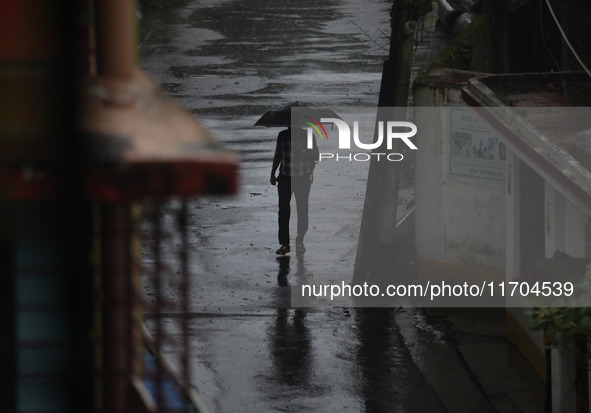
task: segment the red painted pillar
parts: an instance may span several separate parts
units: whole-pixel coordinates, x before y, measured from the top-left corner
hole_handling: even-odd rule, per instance
[[[100,76],[131,80],[135,67],[135,58],[136,54],[135,41],[135,2],[131,0],[95,0],[96,21],[97,73]]]

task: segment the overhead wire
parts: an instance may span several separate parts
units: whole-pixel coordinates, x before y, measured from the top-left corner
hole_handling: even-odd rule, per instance
[[[550,2],[550,0],[546,0],[546,3],[553,18],[565,42],[573,54],[573,55],[585,71],[590,78],[591,76],[591,71],[589,70],[576,51],[569,40],[563,28],[558,19]]]
[[[550,59],[553,63],[559,75],[564,93],[566,94],[567,88],[567,84],[565,76],[562,72],[560,63],[555,58],[553,50],[548,46],[546,37],[548,41],[552,42],[552,36],[547,35],[547,29],[545,29],[543,14],[542,4],[540,1],[539,6],[539,20],[538,25],[540,37],[542,44],[546,51]],[[555,50],[558,50],[558,45],[552,44]]]
[[[540,2],[538,6],[539,12],[538,21],[537,25],[539,33],[541,43],[547,54],[547,55],[555,67],[556,71],[561,72],[561,64],[557,60],[554,53],[559,53],[560,49],[559,44],[554,43],[554,36],[551,35],[548,29],[545,25],[543,9],[543,4]]]

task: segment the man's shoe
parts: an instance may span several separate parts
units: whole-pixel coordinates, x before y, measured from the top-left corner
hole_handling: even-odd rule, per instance
[[[276,252],[277,255],[285,255],[290,252],[290,247],[286,245],[282,245]]]
[[[296,252],[299,253],[305,253],[306,251],[306,249],[303,243],[300,243],[296,244]]]

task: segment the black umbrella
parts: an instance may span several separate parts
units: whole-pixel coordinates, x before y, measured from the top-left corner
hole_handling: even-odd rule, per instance
[[[321,117],[326,118],[340,118],[335,112],[327,108],[316,108],[307,104],[297,101],[280,109],[267,111],[253,126],[278,127],[290,127],[292,124],[291,112],[292,108],[304,108],[301,114],[309,118],[314,118],[319,120]],[[302,121],[302,127],[306,122]]]

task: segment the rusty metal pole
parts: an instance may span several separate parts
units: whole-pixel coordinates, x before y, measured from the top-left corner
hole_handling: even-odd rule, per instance
[[[188,387],[184,390],[188,389],[190,381],[190,354],[189,331],[190,293],[189,266],[188,265],[188,252],[189,248],[188,241],[187,218],[187,201],[183,200],[179,214],[178,221],[181,238],[181,249],[180,253],[181,269],[181,283],[180,288],[182,293],[181,298],[181,318],[182,340],[182,348],[180,360],[181,362],[181,372],[184,386]]]
[[[135,44],[135,2],[131,0],[95,0],[96,21],[97,71],[99,76],[123,79],[131,79],[135,68],[136,49]]]
[[[164,331],[161,314],[164,308],[164,297],[162,293],[162,286],[163,264],[161,257],[161,242],[163,238],[161,224],[161,205],[158,201],[154,203],[153,210],[152,220],[154,231],[153,230],[154,237],[152,250],[154,262],[154,271],[152,275],[153,279],[153,287],[156,295],[154,313],[155,311],[155,325],[154,329],[155,333],[154,342],[156,352],[155,356],[158,357],[163,348],[164,338]],[[157,367],[153,379],[155,383],[155,401],[157,405],[161,405],[163,398],[163,382],[162,367],[160,363]],[[157,359],[156,362],[161,363],[161,360]]]
[[[134,340],[132,340],[132,312],[136,310],[132,302],[133,292],[131,292],[133,260],[131,231],[133,215],[130,211],[131,204],[110,204],[101,206],[102,248],[103,316],[103,411],[111,413],[122,413],[128,410],[127,390],[132,370],[132,360],[136,361],[133,352]],[[131,0],[95,0],[96,44],[96,67],[98,76],[120,81],[131,81],[135,68],[135,2]]]
[[[129,205],[125,204],[103,206],[101,212],[101,233],[103,298],[103,378],[102,382],[103,396],[103,411],[111,413],[122,413],[127,411],[127,389],[130,373],[130,334],[129,315],[131,308],[129,301],[129,283],[128,279],[130,239],[129,234]]]
[[[141,274],[141,253],[142,249],[140,228],[141,224],[141,217],[142,209],[140,205],[136,203],[131,203],[127,209],[128,216],[127,219],[128,226],[127,233],[127,238],[129,243],[128,250],[127,288],[129,307],[130,312],[128,316],[129,324],[129,338],[130,376],[142,377],[144,370],[143,352],[144,346],[142,327],[144,310],[143,305],[144,301],[143,296]]]

